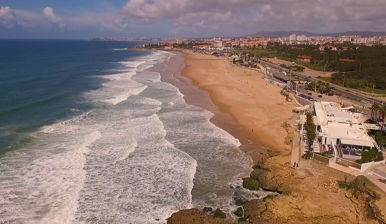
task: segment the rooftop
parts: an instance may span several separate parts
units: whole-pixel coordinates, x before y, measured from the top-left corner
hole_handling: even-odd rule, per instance
[[[343,108],[339,108],[337,104],[332,102],[314,102],[314,109],[317,116],[314,118],[316,125],[320,125],[321,129],[321,135],[331,138],[341,139],[342,144],[361,145],[370,147],[374,146],[374,141],[367,133],[367,128],[361,123],[358,120],[361,115],[357,113],[353,113]]]
[[[300,55],[296,58],[303,59],[310,59],[313,57],[311,56]]]

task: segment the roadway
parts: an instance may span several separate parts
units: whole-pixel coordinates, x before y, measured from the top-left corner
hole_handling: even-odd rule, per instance
[[[334,90],[334,91],[336,95],[340,95],[348,99],[358,102],[362,105],[366,107],[368,107],[372,105],[370,104],[377,103],[382,104],[386,102],[380,100],[361,92],[357,90],[347,88],[331,83],[328,84],[335,89]],[[276,79],[276,77],[281,78],[282,76],[282,71],[285,71],[288,75],[289,73],[289,69],[286,69],[278,65],[265,60],[259,59],[259,63],[264,66],[267,67],[267,66],[273,68],[273,75]],[[296,72],[291,72],[291,79],[293,80],[304,81],[309,81],[318,82],[316,81],[326,82],[317,78],[311,76],[307,76]]]

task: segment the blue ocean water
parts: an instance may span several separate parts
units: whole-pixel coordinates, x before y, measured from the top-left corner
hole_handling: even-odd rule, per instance
[[[82,93],[89,90],[99,88],[102,81],[96,77],[110,73],[110,69],[118,69],[123,66],[117,62],[149,54],[145,51],[119,50],[133,47],[136,43],[120,42],[98,42],[75,40],[0,40],[0,154],[28,142],[30,133],[41,127],[62,119],[82,113],[90,109],[89,102],[83,99]]]
[[[0,40],[0,137],[1,141],[0,168],[0,223],[39,223],[56,224],[89,223],[112,223],[155,224],[164,223],[173,212],[194,206],[220,207],[229,212],[234,210],[233,195],[243,176],[250,173],[250,159],[239,148],[239,141],[229,134],[211,123],[212,113],[201,108],[187,104],[178,88],[162,80],[162,75],[181,72],[169,65],[170,60],[183,60],[173,53],[158,51],[140,51],[129,49],[136,43],[44,40]]]

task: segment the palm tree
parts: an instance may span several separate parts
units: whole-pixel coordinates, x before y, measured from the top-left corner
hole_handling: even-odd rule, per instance
[[[377,103],[375,103],[370,107],[371,111],[371,119],[375,121],[377,121],[377,114],[379,110],[380,107],[379,106]]]
[[[381,105],[383,106],[379,106],[378,113],[379,111],[379,115],[380,117],[378,118],[384,122],[384,120],[386,113],[386,104]]]

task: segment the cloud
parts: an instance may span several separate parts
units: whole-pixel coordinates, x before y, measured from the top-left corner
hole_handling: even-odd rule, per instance
[[[45,7],[40,11],[13,9],[7,6],[0,6],[0,29],[4,28],[11,29],[18,27],[19,29],[30,30],[51,30],[55,28],[60,28],[62,32],[64,30],[71,32],[79,30],[110,31],[108,30],[117,32],[122,31],[129,25],[127,17],[121,14],[119,9],[105,9],[102,11],[91,12],[87,11],[68,17],[62,17],[57,15],[52,7],[48,6]]]
[[[0,9],[0,24],[8,28],[10,28],[16,25],[16,16],[15,14],[10,7],[6,6],[1,6]]]
[[[53,8],[46,6],[43,10],[43,14],[46,19],[52,23],[58,23],[62,20],[60,18],[55,15]]]
[[[356,30],[386,31],[386,0],[368,0],[364,1],[356,0],[127,0],[126,4],[120,8],[115,6],[105,5],[97,10],[91,11],[86,8],[77,14],[63,15],[57,14],[51,6],[37,11],[16,9],[5,6],[0,6],[0,29],[8,30],[18,27],[20,31],[25,28],[31,30],[44,30],[52,32],[54,28],[65,28],[66,32],[103,32],[109,35],[108,31],[112,31],[118,34],[123,34],[163,36],[167,35],[180,36],[207,36],[212,35],[219,36],[252,34],[259,31],[300,30],[315,32],[330,32]]]
[[[127,16],[149,22],[154,21],[158,19],[179,19],[186,16],[186,14],[195,15],[203,15],[205,14],[209,17],[211,17],[210,13],[218,14],[218,13],[230,11],[237,8],[241,8],[245,7],[254,2],[253,0],[197,0],[193,1],[189,0],[131,0],[124,6],[123,11]]]
[[[252,33],[259,30],[269,31],[276,30],[303,30],[327,32],[333,31],[358,30],[386,30],[386,1],[382,0],[367,0],[365,1],[353,0],[253,0],[141,0],[129,0],[123,8],[123,12],[127,17],[147,23],[152,23],[161,20],[170,20],[177,26],[211,27],[226,26],[224,31],[232,31],[236,32],[241,30],[254,29],[250,31]],[[236,23],[238,27],[234,27]]]
[[[12,16],[11,12],[11,8],[7,6],[1,6],[0,9],[0,18],[5,20],[6,19],[7,19]]]
[[[27,10],[13,9],[7,6],[0,6],[0,25],[9,29],[17,27],[26,28],[43,27],[47,25],[47,22],[56,24],[62,26],[61,21],[59,17],[55,16],[53,9],[49,7],[44,8],[42,12],[36,12]]]

